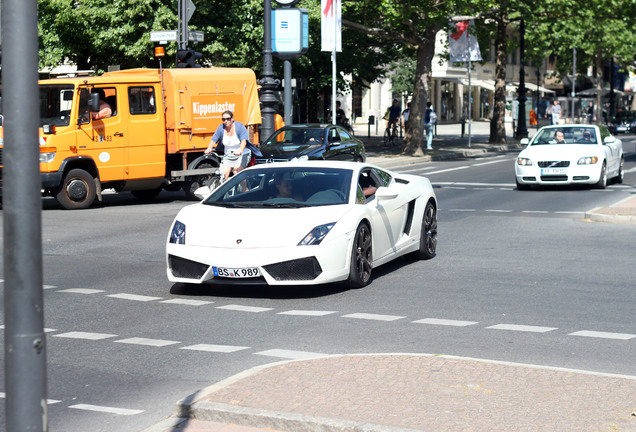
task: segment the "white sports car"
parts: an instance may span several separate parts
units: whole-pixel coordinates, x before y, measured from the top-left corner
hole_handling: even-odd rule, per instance
[[[435,255],[437,240],[437,201],[429,180],[419,176],[393,173],[370,164],[350,162],[295,161],[260,165],[244,170],[221,185],[200,203],[187,206],[178,213],[168,235],[166,251],[168,279],[173,282],[194,283],[297,285],[311,285],[343,281],[350,287],[363,287],[370,282],[372,269],[408,253],[419,259],[430,259]]]
[[[606,188],[609,178],[621,184],[624,176],[623,168],[624,162],[622,142],[611,134],[606,127],[589,124],[567,124],[542,127],[531,140],[522,139],[520,143],[528,146],[520,152],[515,162],[516,183],[519,190],[529,189],[532,185],[553,185],[584,184],[593,185],[599,188]]]

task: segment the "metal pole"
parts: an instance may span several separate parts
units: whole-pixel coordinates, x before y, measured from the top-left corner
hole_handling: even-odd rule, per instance
[[[38,130],[39,126],[38,55],[37,0],[2,0],[2,63],[4,126],[3,174],[3,221],[5,344],[6,427],[8,432],[48,431],[46,373],[46,342],[43,326],[43,296],[41,207]]]
[[[520,82],[518,90],[519,95],[518,98],[519,105],[518,112],[518,118],[516,139],[520,139],[528,137],[528,133],[526,119],[526,109],[525,104],[527,99],[526,94],[527,90],[525,86],[525,68],[524,70],[525,62],[525,23],[522,18],[520,21]]]
[[[271,37],[271,17],[272,13],[271,4],[271,0],[264,0],[264,37],[263,60],[263,69],[262,78],[258,81],[261,86],[261,95],[260,99],[262,106],[261,110],[262,116],[262,126],[259,136],[261,143],[271,136],[275,130],[275,106],[277,102],[274,92],[281,82],[273,78]]]
[[[293,124],[292,111],[292,84],[291,86],[292,69],[291,60],[284,60],[284,116],[285,124]]]
[[[572,99],[571,106],[571,119],[573,125],[575,122],[575,97],[576,75],[576,49],[577,48],[573,47],[573,73],[572,84],[571,95]]]
[[[333,21],[334,26],[332,58],[332,111],[331,109],[332,115],[332,124],[336,125],[336,100],[337,78],[336,56],[337,50],[337,44],[338,26],[337,17],[338,17],[336,9],[337,7],[337,0],[332,4],[332,12],[334,16]]]
[[[472,113],[472,105],[471,101],[472,97],[471,90],[472,92],[471,80],[472,58],[472,51],[470,43],[469,25],[466,30],[466,37],[469,42],[468,63],[468,108],[467,112],[468,118],[468,147],[471,148],[471,135]]]

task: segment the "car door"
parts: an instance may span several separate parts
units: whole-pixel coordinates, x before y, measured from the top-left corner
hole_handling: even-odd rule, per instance
[[[603,148],[606,155],[607,167],[608,173],[615,173],[619,170],[620,158],[621,154],[620,154],[622,145],[620,140],[613,136],[605,126],[599,126],[600,137]],[[610,136],[613,140],[606,143],[604,140]]]
[[[337,126],[333,125],[327,127],[325,147],[323,158],[327,160],[351,160],[351,156],[347,152],[346,142],[343,142],[341,134],[345,130]]]

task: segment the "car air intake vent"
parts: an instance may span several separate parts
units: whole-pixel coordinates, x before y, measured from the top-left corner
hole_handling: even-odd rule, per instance
[[[546,168],[551,167],[549,168],[565,167],[569,167],[570,163],[570,161],[539,161],[537,165],[541,168]]]
[[[170,269],[173,275],[178,278],[201,279],[209,267],[205,264],[185,259],[180,257],[169,255],[168,260]]]
[[[409,184],[409,181],[405,179],[399,178],[395,178],[395,180],[397,183],[404,184]]]
[[[315,257],[309,257],[300,259],[282,262],[264,266],[265,271],[270,274],[270,276],[279,281],[292,281],[313,280],[323,272],[320,265]]]

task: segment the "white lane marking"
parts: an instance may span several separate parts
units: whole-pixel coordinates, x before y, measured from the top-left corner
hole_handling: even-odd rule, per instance
[[[215,303],[211,301],[207,301],[188,299],[171,299],[169,300],[165,300],[158,302],[160,303],[175,304],[183,305],[196,306],[200,306]]]
[[[139,295],[123,293],[121,293],[117,294],[107,295],[107,297],[117,298],[122,299],[129,300],[146,302],[151,301],[161,300],[163,298],[159,297],[155,297]]]
[[[451,168],[440,170],[428,172],[427,171],[426,175],[436,174],[448,172],[461,170],[470,168],[468,167],[470,166],[461,166],[459,167]]]
[[[474,325],[479,323],[477,322],[467,321],[453,320],[443,319],[427,318],[422,320],[413,321],[413,323],[426,324],[434,325],[455,326],[460,327]]]
[[[605,332],[591,331],[584,330],[568,334],[572,336],[577,336],[597,338],[615,339],[622,340],[628,340],[636,338],[636,334],[613,333],[609,332]]]
[[[497,163],[504,162],[508,162],[513,160],[511,159],[503,159],[501,160],[496,160],[485,162],[474,164],[471,165],[471,167],[475,167],[487,165]]]
[[[220,345],[208,344],[198,344],[194,345],[182,347],[179,349],[198,351],[213,352],[230,353],[239,351],[251,348],[250,347],[238,346]]]
[[[498,183],[484,183],[462,182],[431,182],[435,186],[467,186],[488,187],[502,187],[511,188],[516,187],[516,184]]]
[[[52,289],[57,288],[57,286],[49,285],[43,285],[43,289],[47,290],[48,289]]]
[[[51,399],[47,399],[47,404],[50,405],[58,403],[62,402],[59,400]],[[6,393],[2,392],[0,392],[0,399],[6,399]]]
[[[547,214],[550,212],[548,211],[530,211],[526,210],[521,212],[523,213],[540,214]]]
[[[312,352],[300,351],[277,349],[268,350],[254,353],[254,354],[259,355],[281,358],[297,360],[310,359],[316,358],[327,357],[327,354],[316,353]]]
[[[336,313],[338,311],[330,311],[310,310],[291,310],[287,311],[277,313],[283,315],[308,316],[324,316]]]
[[[558,328],[535,326],[524,325],[502,324],[492,326],[486,327],[486,329],[504,330],[517,331],[527,332],[544,333],[555,330]]]
[[[150,346],[161,347],[181,343],[177,341],[163,340],[146,338],[134,337],[132,338],[123,339],[114,341],[114,342],[119,343],[123,343],[128,344]]]
[[[69,289],[59,290],[56,292],[61,293],[69,293],[84,294],[88,295],[93,294],[104,292],[104,290],[93,289],[77,288],[71,288]]]
[[[258,313],[273,310],[273,308],[253,307],[249,306],[237,305],[227,305],[225,306],[220,306],[216,308],[218,309],[231,310],[236,311],[247,312]]]
[[[486,209],[485,212],[489,212],[504,213],[512,213],[512,210],[508,210],[490,209]]]
[[[101,406],[86,404],[77,404],[69,406],[69,408],[81,410],[85,410],[99,412],[114,414],[119,415],[125,415],[127,416],[140,414],[144,412],[143,410],[139,410],[119,408],[113,407]]]
[[[53,332],[57,331],[57,329],[49,328],[45,328],[43,329],[45,333]],[[0,329],[5,329],[5,325],[0,325]]]
[[[393,321],[405,318],[406,317],[401,316],[383,315],[379,314],[359,313],[353,313],[355,314],[350,314],[342,316],[344,318],[362,319],[366,320],[389,321]]]
[[[583,214],[586,212],[578,211],[554,211],[555,214],[567,214],[576,215]]]
[[[75,331],[76,332],[70,332],[53,335],[53,337],[69,338],[74,339],[99,340],[107,339],[110,338],[117,337],[117,335],[113,334],[96,333]]]
[[[478,210],[474,209],[450,209],[447,211],[462,212],[475,212]]]

